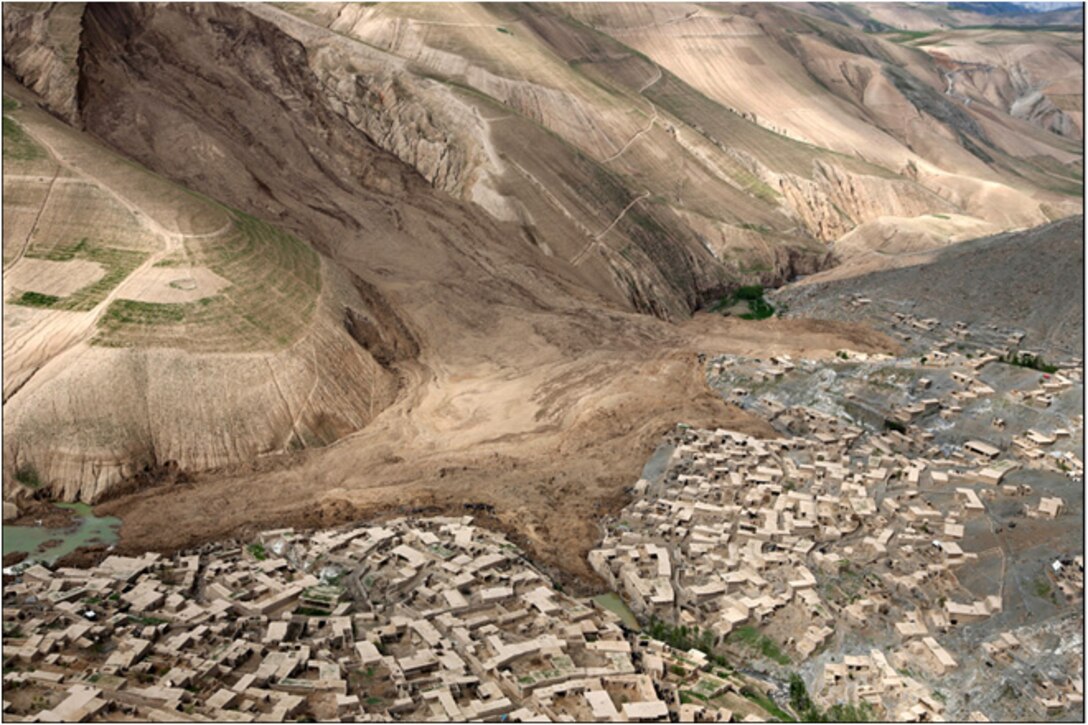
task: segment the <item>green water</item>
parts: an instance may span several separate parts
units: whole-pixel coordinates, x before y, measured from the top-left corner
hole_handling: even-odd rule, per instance
[[[617,593],[609,593],[594,597],[593,601],[608,610],[619,616],[624,625],[634,631],[639,631],[640,627],[637,619],[634,614]]]
[[[56,528],[40,526],[16,526],[4,525],[2,531],[2,551],[5,556],[12,552],[27,552],[29,561],[51,563],[83,546],[103,544],[108,545],[117,541],[120,518],[94,516],[89,505],[82,503],[56,504],[75,513],[77,523],[65,528]],[[41,549],[44,543],[54,540],[60,542]]]

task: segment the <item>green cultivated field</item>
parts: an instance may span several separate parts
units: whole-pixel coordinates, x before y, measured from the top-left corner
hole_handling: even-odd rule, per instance
[[[32,140],[15,120],[6,115],[10,111],[16,110],[20,105],[11,98],[3,97],[3,109],[4,115],[2,119],[3,147],[3,159],[8,160],[30,161],[47,157],[45,151]]]
[[[313,314],[321,286],[319,258],[314,251],[291,235],[253,217],[234,212],[235,229],[221,237],[186,242],[186,252],[193,265],[207,267],[232,284],[219,294],[188,303],[161,303],[114,300],[99,323],[99,331],[93,342],[100,345],[123,347],[172,347],[204,352],[272,349],[290,344],[303,333]]]
[[[147,257],[145,253],[97,246],[85,239],[66,248],[58,248],[42,253],[35,250],[27,253],[27,257],[61,262],[78,259],[96,262],[106,269],[106,274],[100,279],[66,297],[61,298],[29,291],[8,301],[15,304],[64,310],[83,311],[91,310],[97,305]]]

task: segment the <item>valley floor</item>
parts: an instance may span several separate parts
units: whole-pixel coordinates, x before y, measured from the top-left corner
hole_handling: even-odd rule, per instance
[[[7,719],[201,718],[242,721],[318,718],[574,720],[811,719],[1038,719],[1082,713],[1083,591],[1083,366],[1063,359],[1052,373],[1009,364],[1000,355],[1021,333],[917,320],[919,357],[828,347],[817,328],[776,320],[747,324],[727,322],[735,351],[686,362],[733,406],[731,416],[696,420],[679,411],[641,473],[624,474],[609,511],[596,499],[598,530],[577,540],[578,523],[563,500],[568,527],[527,506],[519,512],[528,528],[526,552],[513,539],[487,529],[519,526],[480,488],[476,501],[437,498],[361,524],[361,509],[334,510],[326,519],[354,515],[356,523],[339,528],[283,527],[232,535],[172,554],[108,555],[84,569],[26,561],[5,571],[5,712]],[[210,481],[157,489],[113,504],[126,521],[149,503],[220,490]],[[563,590],[589,567],[619,596],[587,598]],[[690,331],[719,328],[720,319],[693,320]],[[538,555],[541,551],[581,558],[576,564]],[[814,346],[791,356],[785,339]]]
[[[539,363],[529,372],[504,366],[455,368],[423,361],[403,387],[408,393],[361,431],[327,447],[263,460],[248,468],[192,476],[189,481],[148,487],[97,506],[96,513],[122,519],[119,549],[125,552],[170,551],[230,536],[248,536],[271,526],[321,527],[401,512],[460,513],[468,503],[490,510],[491,525],[509,534],[540,562],[575,584],[597,580],[585,563],[585,555],[600,535],[598,520],[622,507],[630,484],[664,432],[681,420],[759,435],[774,435],[765,421],[724,402],[706,386],[699,355],[730,352],[740,354],[788,353],[827,358],[843,347],[874,352],[895,349],[889,338],[856,324],[795,320],[742,321],[701,314],[668,339],[648,337],[641,351],[633,345],[585,351],[572,362]]]

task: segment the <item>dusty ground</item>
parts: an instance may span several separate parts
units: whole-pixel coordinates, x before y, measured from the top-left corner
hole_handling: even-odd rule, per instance
[[[306,241],[322,254],[322,327],[275,359],[262,361],[241,345],[239,331],[169,324],[95,328],[111,348],[91,344],[62,360],[64,375],[12,380],[5,411],[50,411],[8,425],[20,453],[65,495],[95,501],[115,482],[93,480],[98,471],[176,465],[191,475],[188,482],[112,491],[103,509],[123,517],[122,548],[173,548],[283,524],[326,525],[383,512],[422,508],[490,511],[495,524],[517,532],[540,559],[580,577],[601,514],[616,510],[662,432],[681,421],[770,433],[763,423],[725,405],[706,389],[698,353],[829,355],[842,348],[888,352],[890,341],[856,326],[808,321],[679,320],[741,279],[755,248],[766,247],[762,282],[821,268],[827,251],[814,240],[836,238],[855,222],[826,226],[837,206],[858,220],[952,212],[947,200],[899,170],[916,155],[831,97],[817,104],[823,117],[845,118],[820,141],[831,148],[877,145],[892,170],[789,141],[752,120],[762,104],[731,114],[695,88],[727,102],[778,64],[804,86],[780,102],[801,103],[810,69],[775,41],[779,18],[661,17],[620,19],[621,44],[558,16],[528,11],[451,27],[428,13],[403,21],[383,6],[331,31],[268,6],[208,6],[189,13],[173,6],[88,6],[80,36],[80,128],[132,160]],[[179,249],[216,251],[226,218],[209,212],[204,201],[68,133],[43,114],[38,128],[29,106],[12,113],[49,152],[108,193],[110,214],[164,242],[147,250],[176,262]],[[753,34],[721,39],[724,80],[694,73],[700,42],[681,37],[692,30],[731,30]],[[48,214],[74,206],[73,184],[57,183],[43,212],[50,250],[71,241],[72,231]],[[281,278],[240,254],[251,289],[269,290]],[[11,318],[50,330],[50,343],[71,325],[33,310]],[[940,174],[917,158],[920,178],[937,175],[943,190],[978,163]],[[739,238],[745,254],[727,262],[714,258],[700,239],[705,236],[723,256]],[[495,66],[497,43],[512,51],[517,66]],[[664,54],[659,62],[642,59],[623,42]],[[788,117],[814,133],[820,118]],[[357,29],[388,52],[351,39]],[[342,82],[345,68],[363,68],[354,82]],[[796,210],[810,230],[778,209]],[[907,107],[893,93],[892,116]],[[741,164],[726,148],[753,157]],[[84,489],[64,482],[91,478]],[[23,349],[45,348],[35,337]]]
[[[133,300],[160,303],[181,303],[190,302],[215,295],[228,286],[229,282],[206,267],[181,266],[175,267],[158,267],[152,266],[126,280],[119,292],[124,298]]]
[[[774,294],[775,304],[787,303],[791,314],[835,318],[878,317],[874,309],[851,310],[843,304],[852,294],[872,298],[875,304],[894,302],[917,316],[962,321],[981,331],[993,324],[1023,330],[1027,335],[1021,347],[1047,351],[1047,357],[1080,356],[1083,345],[1083,215],[1018,232],[996,235],[938,249],[882,258],[888,265],[873,264],[875,256],[859,260],[858,266],[848,265],[809,277]]]
[[[4,281],[12,290],[33,290],[43,294],[61,297],[69,295],[87,285],[94,283],[106,273],[100,264],[84,260],[54,261],[43,259],[23,259],[19,265],[15,266]]]
[[[650,347],[588,352],[576,360],[522,370],[479,372],[424,362],[408,373],[414,379],[406,394],[364,430],[323,449],[266,461],[254,468],[199,476],[189,483],[154,487],[110,501],[95,510],[123,518],[120,548],[133,551],[171,549],[283,525],[328,526],[375,515],[411,512],[466,512],[466,504],[483,504],[484,521],[514,535],[544,565],[575,581],[592,582],[584,556],[599,538],[599,518],[619,510],[661,434],[679,422],[727,427],[756,435],[775,435],[766,421],[724,403],[707,386],[697,352],[731,352],[755,355],[785,353],[826,356],[841,348],[888,352],[893,342],[859,325],[797,320],[741,321],[706,315],[671,330]]]

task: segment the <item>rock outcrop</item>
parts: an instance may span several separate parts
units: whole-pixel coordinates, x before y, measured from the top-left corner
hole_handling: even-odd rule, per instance
[[[77,56],[80,45],[80,34],[84,3],[13,3],[3,9],[3,62],[23,84],[41,96],[50,110],[70,123],[78,122],[76,90],[78,78]]]

